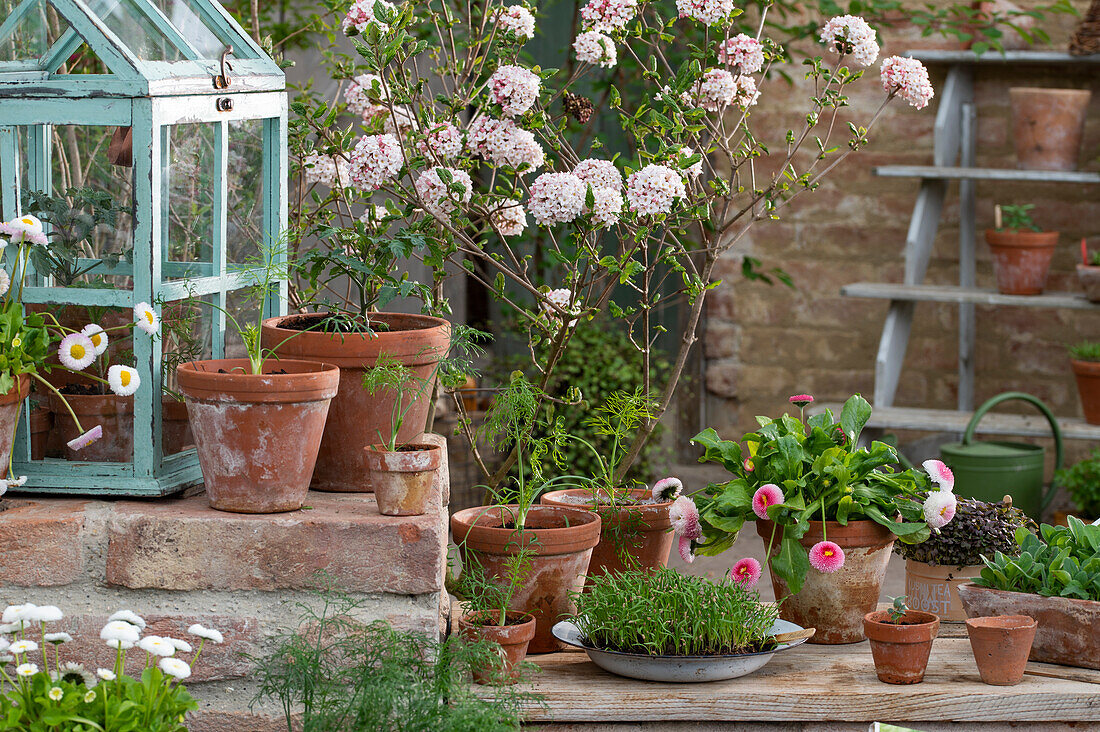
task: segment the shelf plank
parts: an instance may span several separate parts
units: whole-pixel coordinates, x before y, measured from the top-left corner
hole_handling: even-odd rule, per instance
[[[871,428],[888,429],[906,429],[933,432],[964,432],[973,413],[969,411],[897,407],[875,407],[867,426]],[[1047,420],[1040,414],[1015,414],[990,412],[980,421],[975,431],[979,435],[1039,437],[1050,437],[1051,431]],[[1100,441],[1100,425],[1091,425],[1080,419],[1059,417],[1058,422],[1065,439]],[[843,404],[821,404],[814,412],[829,408],[838,416]]]
[[[949,166],[890,165],[873,167],[873,173],[879,177],[993,181],[1012,181],[1054,183],[1100,184],[1100,172],[1088,171],[1054,171],[999,168],[977,168]]]
[[[962,303],[981,305],[1090,310],[1100,312],[1100,303],[1090,302],[1083,293],[1051,292],[1033,296],[1002,294],[993,289],[979,288],[966,288],[950,285],[910,285],[904,284],[860,282],[841,286],[841,294],[848,297],[900,301]]]
[[[1008,51],[1001,53],[990,51],[979,56],[970,50],[946,50],[921,49],[906,51],[904,55],[918,59],[925,63],[974,64],[984,65],[999,64],[1062,64],[1071,65],[1100,63],[1100,54],[1085,56],[1074,56],[1062,51]]]

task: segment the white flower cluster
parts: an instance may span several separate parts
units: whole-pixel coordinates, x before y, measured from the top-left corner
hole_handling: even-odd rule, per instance
[[[456,203],[469,203],[472,195],[472,180],[467,172],[455,169],[438,166],[420,173],[415,183],[415,188],[427,211],[438,218],[445,219],[450,217],[456,207]],[[451,179],[450,183],[444,181],[439,171],[447,171]],[[457,192],[450,188],[454,185],[462,186],[462,192]]]
[[[578,35],[574,42],[573,47],[579,61],[607,68],[613,67],[617,62],[617,49],[613,40],[608,36],[596,31],[587,31]]]
[[[685,198],[686,190],[682,176],[676,171],[664,165],[650,164],[630,176],[627,182],[626,197],[630,210],[643,215],[667,214],[671,212],[674,200]]]
[[[736,88],[734,94],[734,99],[738,104],[744,108],[757,104],[760,95],[753,77],[743,75],[736,78]]]
[[[504,8],[499,8],[492,14],[492,22],[498,24],[501,30],[513,33],[517,38],[529,40],[535,36],[535,19],[528,9],[520,5],[515,5]]]
[[[382,79],[376,74],[364,74],[355,77],[348,85],[344,92],[344,97],[350,111],[368,122],[387,113],[387,108],[375,100],[384,98]]]
[[[609,188],[593,188],[593,204],[591,208],[593,219],[605,228],[610,228],[618,222],[623,206],[623,195],[617,191]]]
[[[355,0],[342,21],[342,28],[346,34],[353,35],[366,32],[371,25],[377,25],[379,30],[383,32],[388,29],[388,25],[376,18],[374,10],[376,4],[388,11],[393,11],[395,6],[385,0]]]
[[[876,61],[879,51],[875,30],[864,20],[857,16],[845,15],[832,18],[823,27],[820,38],[829,50],[842,54],[851,54],[856,62],[862,66],[869,66]]]
[[[525,173],[543,166],[546,154],[532,132],[522,129],[511,119],[497,120],[484,116],[474,120],[467,128],[467,146],[471,152],[480,154],[496,166],[507,166],[518,169],[522,166],[527,166]]]
[[[684,173],[693,178],[703,173],[703,157],[700,155],[700,159],[686,168],[681,168]],[[679,156],[684,162],[696,154],[691,148],[684,146],[679,150]]]
[[[588,185],[573,173],[544,173],[538,177],[530,187],[530,199],[527,207],[537,223],[541,225],[570,222],[577,218],[583,212]]]
[[[890,94],[897,94],[918,110],[924,108],[933,97],[934,93],[927,70],[919,60],[905,57],[892,56],[884,60],[881,69],[882,84],[885,91]]]
[[[687,17],[708,25],[714,25],[727,19],[733,10],[733,0],[676,0],[676,6],[680,17]]]
[[[432,127],[426,134],[424,139],[418,142],[418,148],[422,154],[433,156],[441,160],[449,160],[455,158],[462,152],[463,146],[462,133],[457,127],[449,122],[441,122]]]
[[[490,93],[494,101],[501,105],[503,114],[509,118],[521,115],[528,111],[537,101],[541,86],[541,81],[538,76],[529,70],[515,65],[501,65],[491,76],[488,82]]]
[[[742,33],[718,44],[718,57],[719,61],[730,66],[737,66],[741,74],[751,74],[759,72],[763,68],[764,60],[763,45],[756,39]]]
[[[697,87],[696,95],[699,106],[708,111],[715,112],[729,105],[733,100],[738,90],[738,83],[729,71],[722,69],[709,69],[704,74]]]
[[[623,29],[637,15],[638,7],[637,0],[590,0],[581,10],[582,26],[583,30],[591,30],[603,33],[610,33]]]
[[[373,191],[379,189],[385,181],[396,176],[403,164],[402,149],[397,139],[391,134],[364,136],[356,145],[351,154],[349,177],[351,184],[364,191]]]
[[[386,117],[383,128],[386,133],[395,135],[402,134],[416,128],[416,121],[413,112],[407,107],[400,105],[395,105],[393,109],[392,113]]]
[[[349,164],[340,157],[322,155],[318,153],[311,153],[302,160],[303,175],[307,183],[317,183],[331,187],[346,185],[349,180]]]
[[[527,225],[527,214],[522,205],[517,202],[508,202],[503,206],[493,211],[490,216],[491,223],[502,236],[518,236],[524,231]]]
[[[581,161],[574,169],[572,174],[593,188],[593,204],[590,211],[595,221],[605,228],[609,228],[617,223],[623,207],[622,189],[623,183],[622,174],[611,161],[591,158]]]

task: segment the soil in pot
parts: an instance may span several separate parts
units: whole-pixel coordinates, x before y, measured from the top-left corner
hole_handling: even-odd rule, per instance
[[[985,237],[993,255],[993,264],[998,290],[1001,294],[1018,295],[1039,295],[1044,290],[1052,257],[1058,242],[1058,232],[1002,231],[986,228]]]
[[[76,415],[85,432],[101,425],[103,432],[102,438],[78,451],[64,446],[64,457],[70,461],[131,462],[133,458],[134,427],[133,396],[122,397],[112,393],[104,394],[100,386],[81,383],[70,383],[60,388],[68,405]],[[54,417],[54,429],[62,446],[80,436],[81,432],[65,405],[57,394],[51,392],[49,399],[50,407]]]
[[[472,640],[482,640],[496,643],[500,650],[500,663],[489,668],[475,669],[472,676],[477,684],[512,684],[518,682],[520,675],[520,667],[527,654],[530,642],[535,636],[536,622],[534,617],[527,613],[507,613],[505,626],[493,625],[488,613],[463,615],[459,620],[459,631],[462,636]]]
[[[339,391],[331,404],[311,487],[315,490],[342,492],[369,492],[373,489],[363,447],[379,443],[379,434],[388,434],[390,417],[396,396],[392,390],[382,390],[371,396],[362,385],[363,371],[375,364],[382,355],[398,360],[422,379],[428,379],[449,348],[451,327],[445,320],[421,315],[375,313],[370,316],[376,333],[305,331],[325,320],[328,314],[302,314],[269,319],[262,324],[262,345],[274,349],[281,357],[317,361],[338,366],[340,371]],[[425,389],[415,399],[397,436],[398,442],[411,442],[424,432],[433,389]]]
[[[806,628],[813,627],[818,630],[809,643],[826,644],[854,643],[864,640],[864,615],[876,609],[895,537],[886,529],[871,520],[851,520],[846,527],[831,521],[826,524],[828,539],[842,547],[846,562],[836,573],[826,574],[810,569],[800,593],[792,596],[786,583],[772,573],[771,577],[776,598],[786,598],[780,606],[780,618]],[[799,542],[808,550],[824,538],[821,521],[811,521],[809,530]],[[755,521],[766,548],[772,535],[772,521]],[[777,554],[782,536],[782,527],[776,527],[772,552]]]
[[[239,513],[270,513],[300,509],[308,491],[329,406],[339,384],[339,370],[333,365],[287,359],[267,361],[263,374],[250,374],[246,358],[185,363],[176,369],[179,388],[184,395],[208,497],[213,508]]]
[[[1038,625],[1036,620],[1028,616],[1015,615],[1011,616],[981,617],[966,619],[966,626],[972,649],[982,680],[986,684],[1003,686],[1021,683]]]
[[[1084,415],[1085,419],[1089,424],[1100,425],[1100,362],[1071,359],[1072,368],[1075,376]]]
[[[653,499],[650,491],[643,489],[632,489],[629,495],[630,503],[625,503],[613,510],[605,506],[594,508],[590,492],[583,489],[571,489],[545,493],[540,500],[545,505],[586,507],[601,515],[602,525],[599,543],[593,550],[587,573],[589,578],[611,572],[620,572],[626,569],[654,570],[667,565],[674,539],[669,512],[672,502]]]
[[[1017,157],[1017,167],[1023,169],[1071,171],[1076,169],[1080,150],[1086,114],[1091,94],[1089,90],[1014,87],[1009,90],[1013,123],[1013,134]]]
[[[364,448],[379,512],[384,515],[393,516],[423,515],[427,512],[435,494],[435,474],[442,461],[442,450],[438,445],[412,443],[399,446],[396,451],[390,451],[381,446],[375,445]]]
[[[569,593],[582,591],[592,550],[599,541],[601,522],[595,513],[579,508],[537,505],[530,508],[523,533],[516,531],[513,523],[515,506],[468,508],[451,515],[450,523],[453,540],[459,548],[463,566],[477,562],[491,579],[507,577],[504,561],[524,546],[534,543],[537,548],[526,583],[514,594],[509,611],[530,613],[536,619],[536,631],[528,649],[531,654],[558,651],[561,646],[551,633],[554,622],[574,614],[575,609]]]
[[[3,461],[0,471],[0,477],[6,478],[14,440],[15,432],[24,401],[30,393],[30,377],[23,373],[17,379],[13,387],[7,392],[0,395],[0,457]]]
[[[982,566],[945,566],[931,565],[909,559],[906,562],[906,603],[912,609],[935,614],[943,621],[954,622],[966,621],[966,614],[958,594],[958,587],[971,581],[980,574]]]
[[[896,684],[914,684],[923,680],[933,642],[938,633],[940,619],[932,614],[913,610],[906,612],[897,625],[892,621],[888,612],[880,611],[869,613],[864,617],[864,631],[869,641],[878,678],[885,683]]]

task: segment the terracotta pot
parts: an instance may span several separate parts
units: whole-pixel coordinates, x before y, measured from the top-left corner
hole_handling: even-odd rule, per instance
[[[945,566],[931,565],[909,559],[906,563],[906,602],[911,609],[936,614],[942,621],[961,622],[966,620],[966,614],[962,606],[958,593],[958,587],[971,581],[981,573],[982,566]]]
[[[1043,293],[1051,260],[1058,241],[1059,232],[1003,231],[985,229],[985,238],[992,252],[994,271],[999,293],[1011,295],[1037,295]]]
[[[45,458],[49,435],[52,428],[53,418],[51,410],[45,406],[39,406],[31,412],[30,419],[31,443],[31,460],[41,460]]]
[[[1089,266],[1082,264],[1076,264],[1077,275],[1088,300],[1092,302],[1100,303],[1100,266]]]
[[[1090,517],[1082,516],[1077,512],[1055,511],[1053,514],[1052,524],[1056,526],[1068,526],[1068,517],[1071,515],[1075,516],[1085,523],[1092,523],[1098,519],[1095,517]]]
[[[1100,425],[1100,362],[1071,359],[1071,364],[1076,380],[1085,420],[1090,424]]]
[[[1005,51],[1012,50],[1029,50],[1031,45],[1028,41],[1014,26],[1018,27],[1030,33],[1035,23],[1035,18],[1027,15],[1015,15],[1010,17],[1011,26],[1007,23],[998,23],[996,27],[1004,34],[999,39],[1002,47]],[[983,22],[987,22],[995,14],[1006,16],[1011,12],[1021,12],[1020,6],[1006,0],[995,0],[991,2],[975,2],[970,6],[981,14]],[[964,44],[968,49],[973,46],[974,38]],[[970,27],[969,32],[973,33],[974,29]]]
[[[194,446],[194,438],[191,432],[186,403],[169,397],[162,397],[162,448],[165,455],[176,454]]]
[[[1100,602],[1058,597],[1044,597],[1037,594],[996,590],[967,583],[959,588],[960,597],[969,618],[1002,615],[1025,615],[1035,619],[1039,624],[1029,657],[1031,661],[1051,663],[1085,668],[1100,669],[1100,633],[1095,629],[1100,628]]]
[[[866,614],[863,620],[865,634],[869,640],[877,675],[880,681],[891,684],[910,684],[919,683],[923,680],[933,642],[938,633],[940,619],[931,613],[910,610],[906,613],[899,624],[893,623],[887,611],[877,611]]]
[[[623,572],[627,567],[652,571],[667,565],[674,539],[669,512],[672,501],[656,504],[626,505],[612,511],[607,507],[593,508],[591,501],[567,500],[567,496],[590,499],[589,491],[582,489],[568,489],[542,494],[540,501],[545,505],[588,508],[601,515],[602,525],[600,539],[592,554],[587,573],[588,579],[611,572]],[[636,499],[650,497],[650,491],[643,489],[632,489],[629,495]]]
[[[286,359],[266,361],[263,374],[251,375],[246,358],[184,363],[177,368],[178,385],[185,398],[206,489],[212,508],[239,513],[268,513],[296,510],[302,506],[308,490],[330,402],[339,384],[339,370],[332,365]]]
[[[1022,681],[1029,654],[1035,637],[1038,623],[1029,616],[1016,615],[1012,616],[978,617],[965,620],[973,653],[983,682],[990,685],[1006,686],[1018,684]]]
[[[379,512],[384,515],[395,516],[421,515],[426,514],[433,495],[435,472],[441,463],[443,450],[437,445],[411,443],[391,452],[377,445],[364,448]]]
[[[845,554],[845,565],[835,573],[827,574],[810,569],[800,593],[792,596],[785,582],[771,572],[771,576],[776,599],[786,598],[780,606],[780,617],[803,627],[813,627],[818,630],[809,643],[838,644],[859,642],[864,639],[863,616],[877,608],[881,588],[891,553],[894,537],[887,529],[870,520],[852,520],[847,526],[831,521],[826,524],[828,539],[841,547]],[[811,521],[809,530],[799,542],[808,550],[823,539],[822,522]],[[757,520],[756,525],[766,547],[772,534],[772,522]],[[772,548],[772,555],[778,553],[782,534],[782,526],[775,530],[775,542]]]
[[[1009,90],[1012,111],[1014,140],[1017,158],[1017,168],[1026,169],[1071,171],[1076,169],[1091,92],[1087,90],[1014,87]]]
[[[601,522],[596,514],[585,509],[535,505],[530,508],[522,535],[511,524],[516,506],[469,508],[457,512],[449,519],[453,538],[459,548],[464,567],[477,562],[489,577],[502,582],[507,572],[503,562],[522,547],[534,543],[537,548],[527,580],[513,597],[509,610],[530,613],[536,619],[536,631],[529,648],[530,654],[558,651],[561,646],[551,633],[552,624],[576,612],[569,593],[582,591],[592,550],[599,541]]]
[[[102,427],[103,434],[102,438],[78,451],[64,446],[64,456],[68,461],[132,462],[134,437],[133,430],[133,396],[123,397],[111,393],[103,395],[65,394],[65,401],[76,415],[85,432],[98,425]],[[78,437],[81,432],[58,395],[51,392],[49,400],[54,417],[54,429],[63,445]]]
[[[0,478],[8,478],[7,472],[13,446],[15,434],[23,402],[30,393],[30,377],[25,374],[21,374],[10,391],[0,394],[0,460],[4,460],[0,469]]]
[[[373,334],[302,331],[281,327],[289,322],[305,319],[308,323],[311,315],[293,315],[269,319],[262,324],[262,343],[265,348],[273,348],[283,357],[317,361],[335,365],[340,369],[339,392],[332,402],[311,486],[314,490],[342,492],[369,492],[373,490],[363,448],[379,442],[379,434],[388,434],[396,394],[391,390],[382,390],[371,396],[362,385],[363,372],[374,365],[383,354],[406,365],[421,379],[431,378],[436,365],[446,355],[450,340],[450,325],[445,320],[421,315],[378,313],[370,315],[372,319],[388,325],[390,329]],[[433,390],[428,388],[418,395],[407,413],[397,437],[399,442],[410,442],[424,432]]]
[[[488,624],[489,620],[485,615],[463,615],[459,620],[459,632],[464,637],[475,641],[480,640],[494,642],[500,647],[501,666],[473,670],[474,681],[479,684],[512,684],[519,680],[521,665],[527,654],[530,641],[534,638],[536,630],[536,622],[534,617],[527,613],[507,613],[507,625],[503,626]]]

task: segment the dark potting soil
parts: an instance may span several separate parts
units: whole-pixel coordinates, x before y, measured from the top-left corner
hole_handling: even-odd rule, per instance
[[[640,499],[630,496],[626,496],[620,501],[620,505],[642,506],[647,505],[659,505],[668,502],[662,499],[649,496]],[[564,503],[591,506],[593,503],[591,496],[587,495],[575,495],[567,494],[556,497],[556,500]],[[610,502],[602,500],[598,504],[602,506],[610,505]]]
[[[92,396],[104,395],[106,392],[103,388],[97,385],[80,384],[76,383],[72,383],[64,386],[59,389],[62,394],[67,395]]]
[[[285,375],[289,373],[284,369],[281,369],[265,372],[264,371],[264,375]],[[218,368],[218,373],[226,374],[229,373],[244,373],[235,371],[231,372],[221,368]]]
[[[308,330],[327,333],[363,333],[369,330],[378,331],[389,331],[389,325],[381,321],[373,320],[369,321],[361,316],[335,313],[314,313],[290,316],[281,322],[280,327],[288,330],[303,331]]]

